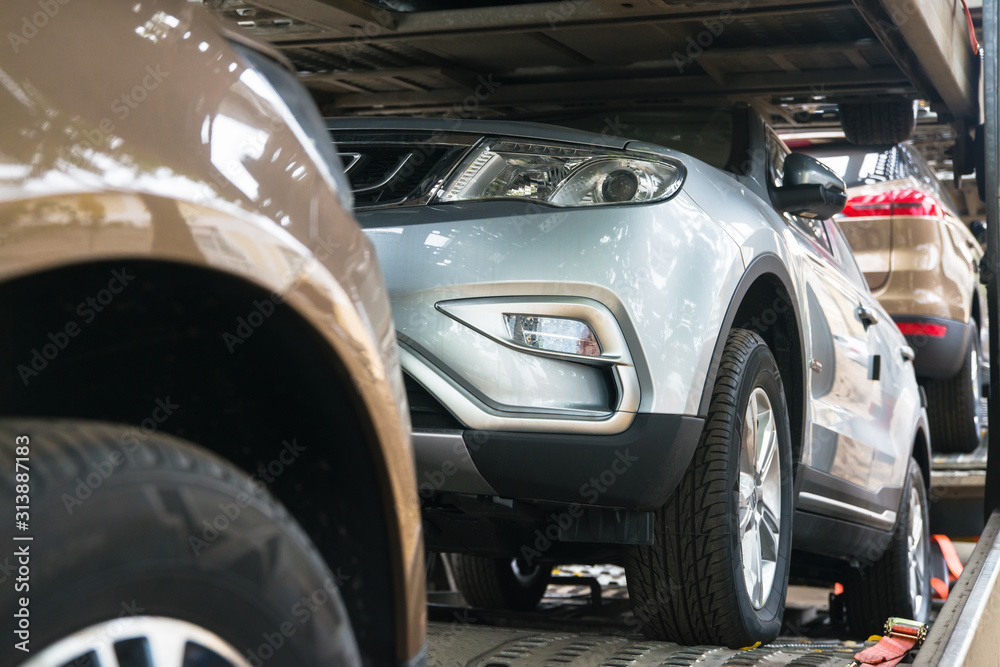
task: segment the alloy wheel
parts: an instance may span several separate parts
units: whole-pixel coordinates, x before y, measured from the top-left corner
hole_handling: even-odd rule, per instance
[[[739,479],[739,534],[741,542],[743,572],[746,591],[755,610],[763,607],[772,588],[777,568],[777,558],[780,539],[780,522],[782,497],[778,440],[771,403],[766,392],[757,386],[750,395],[743,424]]]
[[[24,667],[41,667],[45,665],[88,664],[97,667],[191,667],[206,665],[213,667],[250,667],[249,663],[228,643],[210,631],[197,625],[173,618],[142,616],[120,618],[93,625],[56,642],[25,663]]]
[[[924,606],[924,592],[927,588],[928,567],[926,550],[924,542],[924,524],[923,511],[918,490],[911,487],[909,502],[909,509],[910,529],[907,537],[908,589],[915,614]]]

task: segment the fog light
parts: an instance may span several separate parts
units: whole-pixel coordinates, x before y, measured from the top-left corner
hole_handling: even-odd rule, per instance
[[[547,317],[523,314],[504,314],[505,323],[510,339],[517,344],[534,349],[596,357],[601,355],[601,348],[595,333],[587,323],[574,319]]]

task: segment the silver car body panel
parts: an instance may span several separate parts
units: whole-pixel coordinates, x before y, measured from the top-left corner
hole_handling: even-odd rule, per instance
[[[523,375],[532,378],[531,395],[541,397],[576,397],[575,402],[585,402],[583,384],[588,367],[569,372],[566,362],[513,351],[467,328],[434,307],[436,303],[458,299],[518,296],[577,298],[595,301],[613,314],[633,362],[640,386],[637,410],[656,413],[696,414],[716,339],[732,293],[745,267],[737,244],[684,193],[659,205],[533,212],[458,223],[435,223],[435,207],[378,211],[382,224],[391,224],[392,216],[400,216],[400,226],[383,226],[366,230],[377,250],[389,286],[397,330],[446,365],[462,367],[471,348],[484,354],[476,363],[485,394],[500,396]],[[526,408],[565,408],[540,402]],[[522,430],[521,426],[502,427],[497,430]]]

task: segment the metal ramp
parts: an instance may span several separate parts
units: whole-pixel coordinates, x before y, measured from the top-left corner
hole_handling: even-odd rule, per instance
[[[861,648],[860,644],[830,641],[810,642],[794,639],[780,639],[766,646],[747,650],[738,650],[708,646],[682,646],[670,643],[641,640],[620,636],[471,625],[455,621],[451,623],[431,622],[428,628],[428,667],[630,667],[643,665],[717,667],[844,667]]]
[[[844,667],[865,644],[860,641],[843,641],[844,628],[827,621],[828,590],[798,586],[790,587],[782,636],[770,645],[739,650],[716,646],[684,646],[673,643],[647,640],[640,633],[628,600],[623,567],[612,565],[563,565],[555,568],[553,579],[539,607],[531,611],[498,611],[466,608],[460,595],[452,591],[437,591],[429,593],[428,667],[555,667],[734,666]]]

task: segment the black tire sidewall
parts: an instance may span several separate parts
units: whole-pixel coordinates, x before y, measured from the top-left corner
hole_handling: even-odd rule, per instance
[[[66,494],[74,494],[73,484],[57,479],[33,489],[30,599],[32,655],[74,632],[100,623],[135,616],[160,616],[188,621],[215,633],[248,660],[248,651],[263,664],[352,664],[357,651],[337,588],[337,578],[329,572],[295,522],[268,495],[249,486],[235,470],[218,477],[191,470],[125,467],[115,470],[80,504],[67,509]],[[197,554],[190,537],[205,538],[203,519],[213,521],[225,512],[238,507],[240,513]],[[229,465],[188,445],[162,443],[144,452],[149,458],[179,454],[184,448],[218,470]],[[36,467],[68,465],[46,453],[35,459]],[[0,611],[10,620],[8,597],[0,597]],[[89,453],[83,452],[82,476],[86,478]],[[167,499],[181,503],[171,507]]]
[[[729,486],[730,548],[732,552],[733,575],[735,579],[739,609],[750,636],[759,637],[774,635],[776,623],[779,628],[783,617],[791,550],[792,510],[791,438],[785,398],[778,370],[768,347],[761,341],[748,358],[741,374],[737,391],[736,411],[729,455]],[[766,392],[771,403],[778,438],[780,475],[782,491],[778,559],[774,580],[764,606],[760,609],[754,609],[744,582],[741,541],[739,531],[739,458],[742,444],[741,438],[745,415],[750,395],[758,386]]]
[[[929,515],[928,496],[921,470],[915,460],[910,458],[906,477],[903,484],[902,493],[896,524],[888,540],[888,547],[876,561],[860,569],[853,569],[849,572],[846,594],[847,622],[852,631],[859,634],[867,634],[879,632],[888,616],[900,616],[926,622],[931,603],[931,590],[929,584],[931,573],[931,552],[929,536]],[[924,522],[923,541],[927,567],[923,610],[914,610],[909,593],[909,563],[908,540],[911,522],[909,507],[910,492],[915,487],[918,491]]]
[[[928,496],[918,464],[911,458],[908,465],[907,482],[904,487],[900,514],[893,542],[893,549],[897,551],[896,566],[901,588],[906,594],[908,607],[905,611],[909,619],[926,620],[931,606],[931,589],[929,585],[931,574],[931,556],[929,522],[929,509]],[[924,606],[922,610],[914,609],[909,598],[908,578],[909,574],[909,560],[908,539],[913,518],[910,514],[909,500],[912,489],[917,491],[922,514],[923,526],[923,544],[925,568]]]

